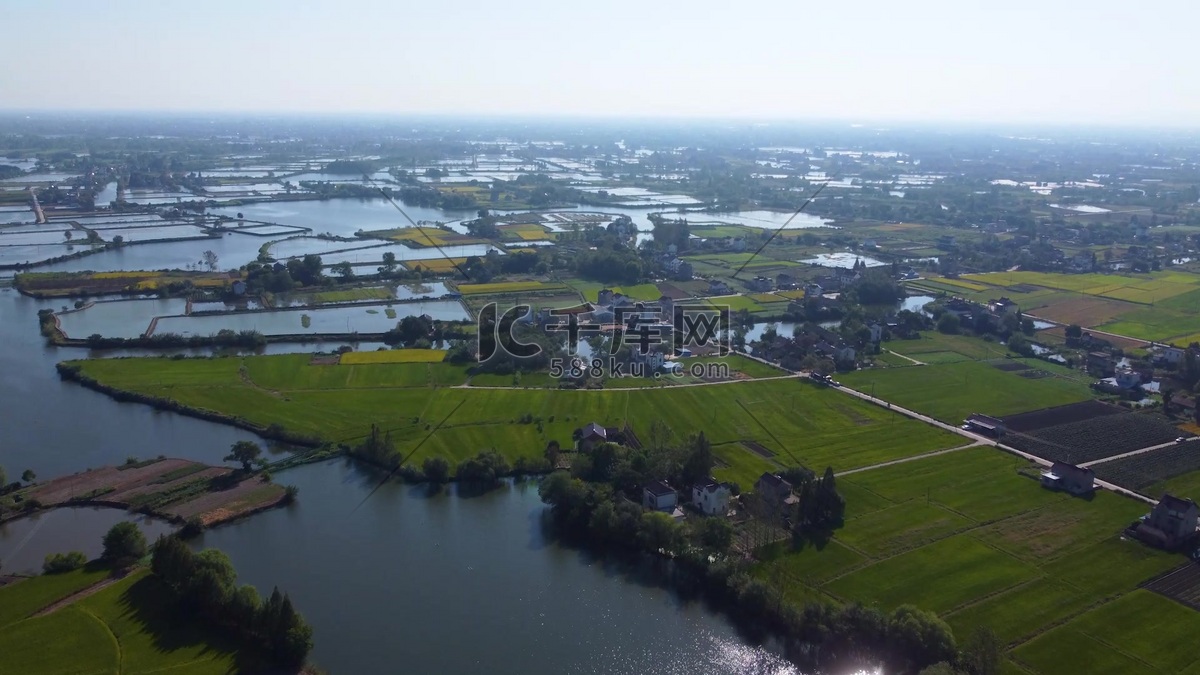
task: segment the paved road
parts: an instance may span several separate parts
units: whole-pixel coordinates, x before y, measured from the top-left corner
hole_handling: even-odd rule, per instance
[[[1053,462],[999,442],[994,439],[940,421],[923,414],[906,409],[870,395],[844,386],[838,386],[833,388],[912,418],[965,437],[980,445],[990,445],[1021,457],[1027,460],[1047,467],[1052,466]],[[1151,504],[1157,504],[1158,501],[1139,493],[1105,481],[1097,480],[1096,484],[1102,488]]]
[[[1185,444],[1173,441],[1169,442],[1147,447],[1121,454],[1081,464],[1078,466],[1085,467],[1089,467],[1157,450],[1177,445]],[[1193,438],[1184,443],[1190,443],[1199,440],[1200,438]]]

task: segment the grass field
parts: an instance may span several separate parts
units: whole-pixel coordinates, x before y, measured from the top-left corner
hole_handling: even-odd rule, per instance
[[[0,629],[23,619],[50,604],[77,591],[97,583],[109,575],[109,569],[97,566],[89,566],[83,569],[61,574],[41,576],[26,580],[13,585],[0,588]]]
[[[512,458],[540,456],[548,440],[568,441],[574,429],[595,421],[618,427],[628,422],[637,430],[647,430],[654,421],[664,421],[680,436],[703,430],[714,443],[752,440],[773,451],[781,465],[805,464],[822,470],[826,465],[842,470],[949,447],[959,442],[958,437],[847,396],[796,379],[750,380],[707,386],[566,391],[551,389],[476,390],[429,387],[465,381],[465,368],[444,363],[310,366],[306,354],[195,360],[140,359],[81,361],[84,373],[112,386],[176,400],[187,406],[239,416],[264,427],[275,422],[294,431],[334,441],[353,441],[366,435],[372,422],[390,430],[400,450],[411,450],[439,423],[444,423],[420,449],[420,456],[440,454],[456,460],[493,447]],[[769,367],[749,362],[740,365],[749,376],[776,374]],[[516,422],[526,412],[545,421],[541,427]]]
[[[501,294],[562,291],[565,287],[561,284],[552,282],[532,281],[515,281],[513,282],[479,283],[462,283],[457,286],[459,292],[466,295]]]
[[[397,296],[391,288],[385,287],[365,287],[340,290],[323,291],[307,295],[309,304],[317,304],[349,302],[372,300],[393,300]]]
[[[577,279],[563,280],[566,285],[580,293],[586,302],[596,302],[600,290],[607,288],[616,293],[620,293],[638,300],[651,301],[659,299],[662,293],[655,284],[641,284],[629,286],[615,286]]]
[[[925,358],[928,354],[941,353],[951,353],[960,355],[962,359],[943,359],[947,360],[982,360],[1004,358],[1008,353],[1005,346],[979,338],[961,335],[949,335],[933,331],[921,333],[919,339],[909,340],[899,339],[888,341],[885,346],[891,351],[911,357],[919,361],[933,363],[935,359]]]
[[[349,352],[342,354],[339,361],[340,365],[383,364],[404,363],[437,363],[443,361],[448,352],[444,350],[428,349],[392,349],[362,352]]]
[[[860,391],[869,392],[903,407],[927,414],[945,422],[957,424],[974,412],[1001,416],[1090,399],[1093,395],[1085,381],[1069,378],[1041,361],[1028,361],[1031,368],[1053,372],[1054,376],[1035,379],[1000,370],[984,362],[963,361],[916,367],[858,371],[841,376],[841,382]],[[924,360],[920,354],[913,354],[913,358]],[[887,345],[894,350],[897,340]]]
[[[1028,464],[1022,459],[985,447],[977,447],[838,477],[838,487],[848,502],[844,525],[820,548],[809,544],[798,550],[781,543],[761,552],[754,576],[779,586],[787,598],[800,603],[815,597],[875,605],[885,610],[908,603],[939,612],[962,640],[981,624],[991,627],[1017,660],[1036,673],[1086,672],[1046,660],[1039,645],[1050,636],[1089,616],[1088,611],[1109,601],[1128,602],[1145,592],[1135,590],[1139,583],[1181,563],[1183,559],[1118,537],[1121,528],[1148,508],[1142,503],[1103,492],[1088,501],[1045,490],[1018,471]],[[1196,629],[1190,622],[1153,622],[1157,629],[1177,642]],[[1124,651],[1139,651],[1120,630],[1109,630],[1102,639]],[[1178,663],[1164,657],[1153,672],[1173,672]],[[1065,658],[1049,639],[1044,653]]]
[[[185,617],[167,605],[167,596],[156,579],[145,571],[136,572],[98,592],[43,617],[25,619],[6,626],[0,632],[0,675],[34,675],[67,673],[136,675],[161,672],[223,675],[227,673],[261,670],[265,666],[260,657]],[[50,583],[59,581],[58,575],[27,580],[0,590],[0,607],[8,607],[14,600],[20,604],[33,586],[44,592]],[[90,585],[108,575],[106,571],[89,577]],[[85,577],[74,572],[62,576],[77,582]],[[70,594],[61,588],[51,600],[57,600]]]
[[[1056,321],[1077,324],[1139,339],[1167,341],[1189,344],[1189,337],[1200,333],[1200,320],[1196,317],[1200,304],[1200,275],[1178,270],[1165,270],[1143,275],[1091,274],[1059,274],[1021,271],[966,276],[967,283],[990,284],[992,288],[968,297],[979,300],[1005,293],[1018,302],[1024,311]],[[1048,291],[1022,292],[1025,287],[1039,287]],[[938,279],[942,284],[952,280]]]

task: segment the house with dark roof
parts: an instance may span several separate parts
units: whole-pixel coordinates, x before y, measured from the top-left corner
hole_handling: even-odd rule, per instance
[[[728,484],[718,482],[714,479],[710,478],[706,483],[693,485],[692,492],[692,505],[706,515],[724,515],[728,513],[730,500],[733,495]]]
[[[986,435],[993,436],[1001,436],[1005,431],[1005,425],[1001,419],[977,413],[974,413],[964,420],[963,428],[967,430]]]
[[[1063,462],[1054,462],[1051,468],[1041,473],[1041,482],[1044,487],[1065,491],[1075,495],[1090,495],[1094,490],[1095,473],[1091,468],[1085,468]]]
[[[1200,519],[1200,508],[1193,500],[1180,498],[1165,493],[1134,532],[1139,539],[1168,550],[1178,550],[1196,539],[1198,523]]]
[[[589,451],[597,445],[607,442],[608,438],[607,429],[593,421],[583,428],[582,434],[579,444],[579,449],[585,452]]]
[[[643,486],[643,497],[642,504],[644,508],[665,512],[673,512],[678,504],[678,496],[675,490],[664,481],[653,481]]]
[[[791,483],[777,474],[763,473],[755,484],[755,492],[769,508],[777,509],[790,504],[795,503],[796,499],[793,494],[793,487]]]

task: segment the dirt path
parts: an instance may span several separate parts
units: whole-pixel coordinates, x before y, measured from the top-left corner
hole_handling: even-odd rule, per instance
[[[909,361],[915,365],[924,366],[929,365],[924,362],[914,359],[906,355],[895,352],[891,350],[883,350],[893,355]]]
[[[109,577],[95,584],[74,593],[53,603],[33,614],[30,618],[35,618],[47,615],[96,593],[118,582],[124,577]]]
[[[839,477],[891,466],[908,462],[920,460],[935,456],[947,454],[971,448],[985,446],[986,444],[980,440],[975,442],[965,445],[921,454],[858,468],[836,473],[835,475]]]
[[[238,375],[242,383],[256,390],[261,391],[275,398],[283,398],[283,394],[278,391],[269,389],[261,386],[254,382],[250,377],[244,359],[239,366]]]

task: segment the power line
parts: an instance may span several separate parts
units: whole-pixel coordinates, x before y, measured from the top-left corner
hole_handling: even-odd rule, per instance
[[[734,274],[732,278],[737,279],[739,275],[747,265],[757,257],[792,221],[797,216],[810,204],[811,204],[820,193],[826,187],[835,179],[831,176],[821,183],[817,188],[791,216],[757,249],[753,255],[742,264]]]

